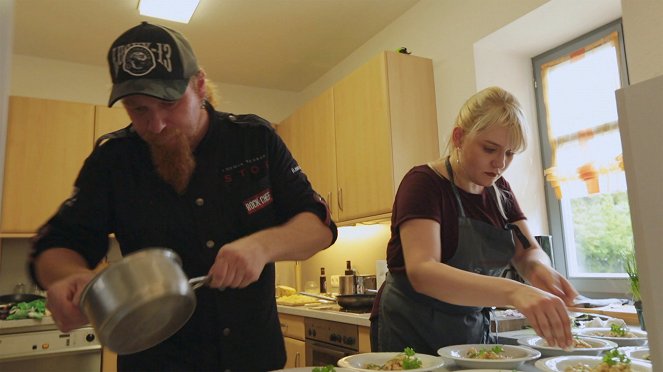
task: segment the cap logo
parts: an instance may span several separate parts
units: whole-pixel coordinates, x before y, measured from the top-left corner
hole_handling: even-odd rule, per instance
[[[172,49],[169,44],[159,43],[135,43],[131,44],[123,45],[113,48],[113,66],[116,73],[120,68],[129,75],[138,77],[147,75],[159,64],[163,66],[166,71],[172,72],[172,63],[171,61]]]

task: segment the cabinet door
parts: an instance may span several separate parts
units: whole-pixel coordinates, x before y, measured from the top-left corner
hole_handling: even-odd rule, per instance
[[[131,121],[125,109],[121,107],[117,108],[111,108],[103,106],[95,106],[95,129],[94,137],[95,141],[102,135],[121,129],[129,125]]]
[[[316,191],[328,202],[334,220],[338,219],[336,196],[337,185],[336,172],[336,146],[334,126],[334,110],[333,91],[330,89],[303,106],[280,124],[278,131]]]
[[[296,368],[306,366],[305,355],[306,357],[305,348],[305,342],[303,341],[294,339],[289,337],[284,337],[287,358],[285,368]]]
[[[2,205],[2,220],[0,230],[3,234],[33,234],[50,216],[54,214],[61,203],[71,194],[74,181],[85,159],[91,153],[94,125],[94,105],[21,97],[10,97]]]
[[[344,221],[391,212],[394,194],[393,189],[391,139],[389,112],[389,101],[386,78],[385,55],[383,52],[333,86],[335,124],[339,214],[339,220]]]

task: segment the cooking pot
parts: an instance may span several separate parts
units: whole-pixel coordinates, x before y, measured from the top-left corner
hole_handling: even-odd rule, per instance
[[[132,354],[149,348],[170,337],[186,323],[194,311],[196,304],[195,289],[207,283],[208,278],[204,276],[188,280],[181,268],[181,261],[178,255],[171,250],[160,248],[148,248],[128,255],[98,274],[87,284],[82,293],[79,306],[94,328],[101,344],[118,354]]]

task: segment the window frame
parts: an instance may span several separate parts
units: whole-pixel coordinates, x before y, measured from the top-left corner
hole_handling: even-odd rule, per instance
[[[618,32],[618,51],[621,87],[629,86],[629,82],[623,35],[622,18],[618,19],[532,58],[532,63],[534,78],[534,89],[536,97],[536,109],[543,170],[552,166],[552,149],[549,143],[546,114],[541,85],[541,65],[550,61],[560,58],[597,41],[613,32]],[[607,294],[623,296],[627,290],[627,278],[615,277],[614,274],[603,277],[569,277],[569,271],[567,265],[566,243],[564,239],[564,223],[562,219],[561,201],[556,198],[555,193],[549,182],[544,182],[545,200],[550,234],[553,238],[553,253],[555,269],[567,277],[578,290],[589,296],[602,296]]]

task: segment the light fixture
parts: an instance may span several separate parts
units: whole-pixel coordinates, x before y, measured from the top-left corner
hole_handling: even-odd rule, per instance
[[[168,20],[183,23],[188,23],[197,7],[200,0],[139,0],[139,4],[138,7],[140,15]]]

